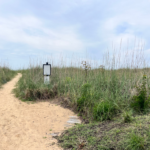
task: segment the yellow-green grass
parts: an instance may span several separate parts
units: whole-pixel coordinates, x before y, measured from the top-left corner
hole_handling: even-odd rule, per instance
[[[50,99],[56,97],[66,97],[69,99],[66,101],[61,103],[66,103],[80,116],[84,123],[85,124],[77,125],[72,128],[65,131],[61,136],[57,138],[62,147],[67,150],[72,149],[78,149],[79,147],[88,150],[97,150],[107,149],[118,150],[125,149],[134,150],[146,149],[150,149],[149,138],[150,140],[149,127],[149,112],[150,108],[149,101],[149,93],[150,89],[149,78],[150,69],[147,67],[140,69],[135,69],[125,68],[116,70],[112,68],[113,69],[94,69],[86,71],[86,70],[79,67],[69,67],[71,68],[65,67],[61,68],[52,66],[51,70],[50,83],[49,85],[45,85],[43,79],[43,71],[41,67],[37,65],[38,66],[31,67],[27,70],[22,70],[22,77],[19,81],[15,90],[14,91],[17,97],[24,101],[35,101],[39,99]],[[136,90],[135,93],[132,91]]]
[[[0,66],[0,87],[1,89],[2,85],[6,83],[12,79],[17,73],[16,71],[12,70],[5,66]]]

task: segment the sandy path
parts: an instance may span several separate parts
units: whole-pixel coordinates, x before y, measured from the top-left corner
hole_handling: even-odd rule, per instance
[[[2,89],[0,89],[0,150],[62,150],[61,148],[57,146],[57,140],[53,138],[52,137],[50,133],[59,132],[63,131],[65,128],[64,123],[65,125],[68,120],[70,115],[71,116],[76,116],[73,112],[69,110],[53,104],[49,102],[41,102],[32,104],[28,104],[17,99],[11,92],[17,82],[21,76],[19,73],[16,77],[9,82],[4,85]],[[52,145],[49,143],[52,143],[55,142],[55,143],[56,144]],[[48,138],[43,138],[43,137],[47,137]],[[49,130],[52,129],[52,131]]]

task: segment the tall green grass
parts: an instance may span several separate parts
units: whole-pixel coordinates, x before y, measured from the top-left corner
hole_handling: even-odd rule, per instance
[[[80,147],[84,147],[88,150],[95,149],[99,150],[106,149],[120,150],[121,149],[148,149],[150,145],[149,141],[150,137],[149,126],[149,119],[148,115],[144,118],[134,117],[139,115],[149,113],[150,109],[150,82],[149,80],[150,68],[144,66],[145,61],[141,59],[141,54],[134,55],[135,53],[133,52],[131,63],[125,68],[115,69],[115,65],[119,65],[121,63],[113,58],[112,61],[107,57],[103,68],[102,66],[96,69],[92,69],[86,63],[80,62],[83,68],[81,66],[75,67],[55,67],[52,65],[49,85],[45,85],[44,82],[42,65],[30,65],[29,69],[21,71],[22,77],[17,84],[16,88],[14,91],[17,97],[25,101],[35,101],[39,99],[50,99],[56,97],[68,97],[68,104],[75,109],[81,117],[93,124],[81,124],[64,132],[58,139],[59,143],[62,143],[61,146],[66,149],[77,149]],[[144,64],[143,68],[139,69],[141,64]],[[119,123],[114,121],[119,117]],[[124,61],[129,64],[128,60]],[[137,61],[134,63],[135,57]],[[132,67],[136,65],[136,68]],[[119,64],[115,63],[119,62]]]
[[[47,99],[55,97],[57,94],[57,86],[56,86],[54,81],[56,81],[55,76],[51,82],[53,84],[46,85],[44,84],[43,75],[43,70],[39,67],[38,66],[36,67],[25,70],[20,70],[21,74],[22,72],[22,77],[17,84],[17,88],[13,91],[17,94],[15,95],[25,101],[33,101],[37,99]]]
[[[0,87],[3,87],[1,86],[9,81],[17,74],[16,71],[12,70],[5,66],[0,66]]]
[[[71,106],[74,106],[81,116],[83,116],[91,120],[100,121],[107,120],[111,120],[115,116],[123,112],[123,110],[127,110],[131,109],[131,103],[132,97],[131,93],[132,89],[136,86],[140,86],[142,82],[142,75],[145,74],[149,75],[149,69],[147,68],[140,69],[134,68],[129,68],[129,67],[116,70],[114,67],[117,61],[113,58],[112,66],[109,62],[109,60],[105,61],[107,64],[111,65],[106,69],[101,67],[101,65],[99,69],[92,69],[85,63],[81,62],[81,65],[85,65],[82,69],[81,66],[75,67],[53,67],[53,65],[51,69],[50,84],[45,86],[43,79],[43,68],[39,65],[35,65],[31,64],[29,69],[25,70],[22,70],[22,77],[18,83],[17,87],[14,91],[16,94],[16,96],[25,101],[35,101],[38,99],[50,99],[56,96],[60,96],[69,97]],[[147,79],[147,87],[149,90],[149,76]],[[139,60],[138,63],[142,63]],[[138,64],[135,65],[138,66]]]

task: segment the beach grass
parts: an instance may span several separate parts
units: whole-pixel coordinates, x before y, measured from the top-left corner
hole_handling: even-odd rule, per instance
[[[17,73],[17,71],[12,70],[8,67],[4,65],[0,65],[0,87],[1,89],[2,85],[6,83],[12,79]]]
[[[55,97],[61,98],[60,101],[63,107],[66,102],[68,106],[79,115],[83,122],[83,123],[75,126],[63,132],[61,136],[57,137],[58,142],[64,149],[69,150],[85,149],[86,150],[126,150],[141,150],[150,149],[150,132],[149,128],[150,120],[150,116],[149,112],[150,108],[150,100],[149,96],[150,86],[149,76],[150,70],[148,67],[138,68],[138,63],[144,62],[144,60],[138,61],[136,63],[137,68],[132,68],[128,67],[119,69],[114,69],[112,64],[108,69],[102,67],[95,69],[91,69],[86,63],[81,62],[82,68],[80,66],[76,67],[52,67],[51,69],[50,84],[44,84],[42,66],[38,65],[30,65],[29,69],[21,71],[22,77],[17,84],[14,92],[17,97],[24,101],[32,101],[36,102],[36,100],[52,99]],[[133,64],[133,60],[131,60],[131,67]],[[67,98],[67,102],[63,100]],[[109,63],[109,60],[104,61]],[[117,61],[114,60],[113,64]]]

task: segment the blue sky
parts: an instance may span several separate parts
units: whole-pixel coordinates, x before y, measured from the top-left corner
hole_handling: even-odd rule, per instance
[[[149,29],[150,25],[150,0],[141,1],[139,0],[128,0],[124,1],[114,0],[108,0],[104,1],[100,0],[44,0],[40,1],[32,0],[0,0],[0,64],[8,64],[13,69],[20,69],[28,67],[30,63],[35,64],[39,63],[41,65],[47,61],[55,66],[59,66],[63,65],[70,66],[72,61],[72,66],[81,66],[81,60],[88,61],[92,68],[102,65],[106,66],[110,66],[112,60],[114,55],[117,63],[116,68],[129,66],[133,65],[134,66],[143,67],[144,59],[149,66],[150,43],[149,45],[150,31]],[[133,50],[135,59],[133,64]],[[109,58],[105,59],[109,51]]]

